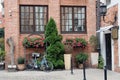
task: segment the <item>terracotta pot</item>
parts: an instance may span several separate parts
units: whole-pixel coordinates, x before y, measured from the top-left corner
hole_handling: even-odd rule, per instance
[[[83,69],[83,64],[78,64],[78,68],[80,69]]]
[[[18,70],[22,71],[23,70],[25,69],[25,64],[18,64]]]

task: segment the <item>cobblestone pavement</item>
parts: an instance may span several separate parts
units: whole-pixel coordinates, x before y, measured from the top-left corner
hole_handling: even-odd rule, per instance
[[[0,71],[0,80],[83,80],[83,70],[81,69],[76,69],[75,68],[74,73],[72,76],[70,70],[54,71],[50,72],[36,71],[24,71],[12,72],[4,71]],[[95,69],[86,69],[86,80],[104,80],[103,72],[104,72],[103,70]],[[120,80],[120,73],[109,71],[108,72],[108,80]]]

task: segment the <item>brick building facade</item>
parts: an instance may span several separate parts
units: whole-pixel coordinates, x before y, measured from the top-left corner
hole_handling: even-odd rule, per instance
[[[105,18],[104,16],[104,21],[102,16],[101,18],[101,31],[103,28],[103,30],[101,33],[100,31],[101,37],[100,36],[101,40],[100,38],[101,44],[101,54],[102,54],[105,61],[104,63],[109,67],[107,68],[114,71],[118,71],[119,73],[120,69],[120,47],[119,49],[120,42],[119,31],[120,33],[119,29],[120,21],[120,10],[119,12],[120,8],[120,2],[116,0],[100,0],[104,3],[107,4],[107,12]],[[115,27],[117,27],[118,31],[118,33],[114,33],[118,35],[118,38],[116,39],[112,38],[115,36],[112,32]],[[116,17],[116,22],[115,19],[115,15]],[[110,44],[108,47],[108,43]],[[109,29],[104,29],[107,28]],[[109,41],[108,39],[109,37]]]
[[[10,49],[6,41],[9,37],[12,37],[14,41],[15,45],[15,53],[14,51],[15,58],[15,62],[17,65],[17,60],[18,56],[24,56],[24,49],[22,45],[23,38],[29,35],[30,34],[29,30],[28,33],[24,33],[24,26],[22,30],[22,21],[21,23],[22,17],[21,19],[22,12],[22,7],[26,7],[25,6],[33,8],[28,10],[34,10],[32,9],[38,10],[34,8],[38,6],[40,7],[47,6],[46,20],[50,20],[49,19],[51,16],[55,21],[57,25],[57,27],[59,34],[62,34],[64,41],[67,38],[71,38],[80,37],[85,38],[88,42],[91,35],[95,35],[96,33],[96,0],[8,0],[4,0],[4,7],[5,15],[4,13],[5,19],[5,25],[4,23],[5,31],[5,43],[6,59],[6,67],[9,63],[10,65],[10,56],[9,51]],[[78,8],[84,7],[85,11],[83,20],[86,27],[84,27],[84,24],[80,32],[80,34],[78,30],[76,33],[76,31],[69,33],[64,33],[64,29],[62,32],[61,18],[61,9],[63,8],[65,10],[64,6],[65,7],[74,10],[76,9],[74,8],[80,9]],[[81,13],[80,15],[78,11],[77,16],[82,15]],[[89,45],[88,47],[88,53],[89,51]],[[78,19],[81,20],[82,20],[82,18]],[[41,34],[43,35],[43,33],[38,33]],[[25,10],[23,11],[24,13],[25,11]],[[67,31],[66,28],[65,31]],[[71,15],[70,13],[69,16]],[[73,21],[72,19],[71,21]],[[23,29],[23,33],[22,31]],[[73,14],[72,15],[73,17]],[[34,21],[33,22],[34,24]]]

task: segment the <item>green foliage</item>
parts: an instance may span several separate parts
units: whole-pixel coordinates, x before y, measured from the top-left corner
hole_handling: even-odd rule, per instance
[[[89,40],[89,41],[91,45],[94,50],[92,51],[96,51],[98,46],[98,40],[96,36],[92,35]]]
[[[25,58],[21,57],[20,57],[17,59],[18,63],[19,64],[24,64]]]
[[[0,48],[0,61],[4,61],[5,59],[5,51]]]
[[[88,59],[88,54],[84,53],[85,52],[80,52],[80,53],[76,55],[76,59],[78,63],[82,63]]]
[[[4,38],[0,38],[0,61],[3,61],[5,58],[5,53],[4,46],[5,48],[4,43]]]
[[[0,38],[3,38],[4,36],[4,28],[0,28]]]
[[[46,24],[45,35],[45,43],[47,43],[47,51],[46,49],[47,55],[47,59],[53,63],[55,69],[56,68],[63,68],[64,66],[63,53],[64,55],[64,46],[61,41],[62,39],[62,35],[58,35],[58,31],[57,30],[55,21],[51,18],[50,19],[47,25]]]
[[[58,35],[58,30],[57,32],[56,24],[53,18],[50,18],[50,19],[46,26],[45,31],[45,37],[48,37],[52,35]]]
[[[103,56],[99,56],[98,63],[98,67],[99,69],[103,69],[104,65],[104,61],[102,57]]]
[[[4,49],[5,46],[4,45],[4,38],[0,38],[0,47],[3,51]]]
[[[79,42],[84,46],[85,46],[87,45],[87,41],[85,39],[81,38],[77,38],[75,39],[78,44]]]

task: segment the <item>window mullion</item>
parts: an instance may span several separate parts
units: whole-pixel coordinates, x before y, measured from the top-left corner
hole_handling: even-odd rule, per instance
[[[33,31],[34,33],[36,28],[35,23],[36,18],[35,15],[36,15],[35,10],[35,6],[33,6]]]
[[[72,7],[72,30],[74,33],[74,7]]]

